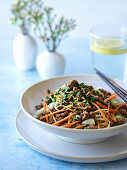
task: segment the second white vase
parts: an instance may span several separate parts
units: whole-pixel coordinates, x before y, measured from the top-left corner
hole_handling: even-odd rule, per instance
[[[37,69],[40,75],[43,79],[51,78],[59,75],[62,75],[64,71],[65,66],[65,62],[64,57],[60,54],[56,52],[51,52],[45,51],[41,53],[37,58]]]

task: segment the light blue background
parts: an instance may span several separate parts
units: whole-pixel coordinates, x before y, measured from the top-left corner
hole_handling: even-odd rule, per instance
[[[76,19],[77,25],[77,26],[76,30],[72,33],[74,39],[75,37],[82,38],[88,38],[89,29],[94,26],[101,25],[120,25],[127,26],[127,10],[126,5],[127,7],[127,1],[125,0],[46,0],[44,1],[46,5],[54,7],[55,11],[55,12],[59,14],[59,16],[64,15],[64,16],[69,17]],[[14,36],[18,33],[18,29],[17,28],[10,25],[8,25],[8,23],[10,15],[10,11],[9,11],[11,0],[1,0],[0,7],[0,36]]]
[[[18,33],[19,31],[17,27],[14,27],[8,24],[10,14],[9,10],[10,0],[1,1],[0,4],[0,170],[34,170],[38,169],[51,170],[62,169],[66,170],[71,169],[77,170],[78,169],[91,170],[112,169],[110,170],[119,169],[125,170],[127,166],[127,159],[122,160],[108,163],[92,164],[84,164],[70,163],[53,159],[43,155],[33,150],[22,141],[16,132],[14,123],[15,117],[20,108],[19,101],[21,95],[23,91],[31,85],[42,80],[42,79],[35,70],[30,72],[22,72],[18,71],[16,67],[13,59],[12,48],[12,43],[14,38]],[[68,17],[74,17],[77,21],[77,27],[75,31],[71,34],[72,36],[61,44],[59,51],[65,56],[66,62],[66,67],[65,74],[86,73],[94,73],[92,69],[91,63],[91,59],[89,47],[88,33],[90,28],[96,25],[110,24],[121,25],[127,25],[127,1],[125,0],[61,0],[47,0],[46,3],[54,7],[59,14],[63,14]],[[43,44],[38,40],[39,47],[37,52],[44,50]]]

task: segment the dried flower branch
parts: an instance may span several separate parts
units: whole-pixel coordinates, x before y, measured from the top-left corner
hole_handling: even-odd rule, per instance
[[[24,34],[26,34],[29,29],[29,25],[31,21],[32,20],[34,19],[35,21],[35,18],[40,19],[40,16],[41,18],[43,14],[40,12],[42,8],[43,4],[41,0],[16,0],[11,6],[11,11],[13,15],[13,17],[11,19],[11,23],[14,24],[18,25],[21,29]]]
[[[54,52],[59,45],[62,40],[67,37],[67,33],[75,28],[76,24],[75,25],[75,20],[71,19],[66,19],[62,16],[61,18],[57,19],[57,17],[54,13],[53,15],[53,8],[43,7],[43,4],[41,0],[16,0],[16,2],[12,4],[11,9],[13,16],[11,19],[11,23],[19,26],[24,34],[26,34],[28,31],[30,25],[34,29],[38,36],[38,37],[42,39],[46,46],[49,52]]]
[[[32,27],[35,31],[39,38],[42,39],[46,46],[48,50],[48,51],[53,52],[56,50],[59,45],[61,41],[67,37],[67,33],[75,28],[76,24],[75,25],[75,20],[71,19],[64,19],[63,15],[61,18],[57,19],[57,18],[56,14],[53,14],[53,8],[44,7],[41,13],[43,14],[38,17],[34,17],[31,21],[30,23]]]

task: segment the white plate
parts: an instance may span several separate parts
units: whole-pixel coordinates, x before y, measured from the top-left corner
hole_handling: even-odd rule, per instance
[[[71,143],[65,141],[60,139],[54,135],[49,133],[45,131],[40,128],[32,121],[21,111],[17,114],[16,121],[16,127],[17,131],[20,136],[29,146],[43,154],[47,155],[54,158],[58,159],[72,162],[89,163],[106,162],[121,159],[127,157],[127,133],[121,134],[113,137],[103,142],[95,144],[84,145]]]

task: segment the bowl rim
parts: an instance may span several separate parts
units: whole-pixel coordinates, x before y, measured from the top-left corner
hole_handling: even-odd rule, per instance
[[[70,77],[81,76],[79,77],[83,76],[84,78],[84,76],[88,77],[86,76],[92,77],[96,77],[100,78],[97,75],[93,74],[71,74],[73,75],[68,75],[58,76],[44,80],[43,80],[39,82],[34,84],[26,89],[22,94],[20,98],[20,105],[23,112],[31,119],[35,122],[41,124],[42,126],[43,128],[43,126],[48,127],[55,129],[59,131],[59,130],[63,131],[62,130],[67,132],[71,132],[75,133],[79,132],[84,133],[82,132],[87,133],[93,132],[91,133],[103,132],[107,132],[114,131],[126,128],[127,127],[127,123],[120,125],[112,127],[100,129],[80,129],[66,128],[52,125],[45,122],[41,121],[37,119],[28,112],[25,109],[22,103],[25,93],[29,90],[35,86],[36,86],[42,83],[47,81],[56,79],[61,78],[68,77],[72,76]],[[121,80],[114,78],[112,78],[113,80],[118,81],[124,84],[126,83]]]

